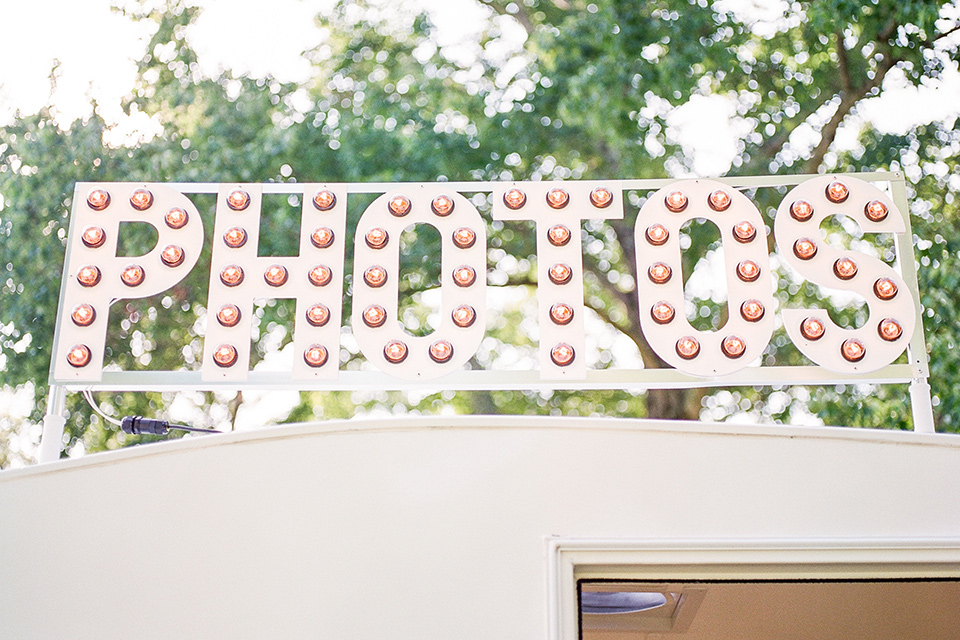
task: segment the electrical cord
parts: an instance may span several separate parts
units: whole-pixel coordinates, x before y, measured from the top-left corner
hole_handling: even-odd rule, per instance
[[[199,433],[223,433],[218,430],[192,427],[176,424],[171,424],[165,420],[147,418],[140,416],[127,416],[119,420],[104,413],[95,400],[90,390],[83,390],[83,396],[94,411],[106,421],[120,427],[126,433],[133,435],[147,434],[160,435],[166,435],[171,429]]]

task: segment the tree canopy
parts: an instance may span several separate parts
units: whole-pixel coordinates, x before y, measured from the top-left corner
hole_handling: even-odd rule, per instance
[[[960,53],[960,7],[957,3],[829,0],[786,3],[762,13],[730,2],[594,0],[475,0],[486,12],[482,31],[465,56],[440,45],[430,14],[375,0],[343,2],[316,18],[328,37],[304,56],[312,63],[312,79],[300,85],[230,73],[203,74],[189,36],[199,10],[181,0],[169,0],[160,7],[127,14],[155,27],[123,109],[148,114],[160,132],[132,144],[108,144],[110,127],[96,106],[84,121],[59,122],[52,107],[19,116],[0,132],[0,346],[0,376],[8,398],[15,391],[34,400],[29,416],[0,410],[0,467],[22,461],[39,437],[35,424],[43,413],[67,224],[75,181],[295,182],[643,178],[696,175],[698,165],[677,114],[719,111],[734,147],[727,176],[900,169],[908,178],[938,430],[960,429],[960,392],[950,379],[957,367],[960,153],[957,113],[891,133],[880,129],[862,114],[902,86],[929,89],[956,72]],[[808,419],[857,426],[911,428],[903,387],[846,387],[571,393],[502,391],[410,396],[403,394],[302,393],[282,420],[346,417],[365,411],[544,413],[784,422]],[[206,274],[197,269],[182,286],[159,297],[119,304],[111,313],[110,356],[126,369],[191,364],[203,351],[195,326],[206,310],[186,293],[193,287],[205,288]],[[664,366],[641,334],[635,288],[634,221],[645,194],[635,194],[624,219],[584,224],[586,304],[612,335],[628,339],[646,367]],[[490,285],[521,290],[535,286],[535,242],[520,224],[487,221],[498,230],[489,247]],[[436,240],[424,235],[405,259],[401,290],[408,329],[423,332],[422,299],[437,282],[431,266]],[[143,440],[124,436],[71,395],[66,446],[98,451]],[[519,305],[504,309],[478,359],[496,359],[503,344],[535,351],[533,340],[519,332],[525,310]],[[114,414],[164,415],[179,398],[164,393],[120,393],[98,398]],[[776,294],[780,305],[797,306],[814,299],[854,325],[862,308],[837,306],[819,288],[783,276]],[[244,405],[242,395],[185,394],[209,426],[230,425]],[[684,276],[704,268],[719,239],[702,225],[690,229]],[[259,354],[273,341],[290,341],[282,329],[289,310],[281,301],[260,308]],[[725,301],[705,295],[689,301],[707,329],[724,314]],[[281,202],[268,215],[275,230],[296,228],[295,208]],[[782,193],[759,191],[751,195],[769,223]],[[266,251],[295,252],[296,234],[271,233]],[[148,229],[129,229],[124,238],[131,252],[152,242]],[[798,360],[780,330],[770,348],[785,361]],[[610,366],[613,346],[606,344],[593,366]],[[212,215],[213,199],[196,197],[199,209]],[[354,228],[364,202],[348,212]],[[850,229],[834,228],[849,241]]]

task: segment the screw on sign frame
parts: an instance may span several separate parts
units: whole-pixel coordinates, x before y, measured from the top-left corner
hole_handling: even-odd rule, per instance
[[[645,180],[489,183],[358,184],[77,184],[50,383],[76,389],[289,388],[317,389],[414,388],[426,381],[435,389],[552,388],[633,388],[857,382],[910,383],[923,392],[927,370],[903,177],[893,172],[855,175],[763,177],[716,180]],[[186,193],[217,193],[203,361],[200,371],[102,371],[109,305],[119,299],[152,296],[178,283],[195,265],[203,244],[202,220]],[[637,299],[642,329],[652,348],[674,369],[589,370],[585,359],[582,239],[582,220],[623,218],[625,191],[657,189],[640,209],[635,228]],[[465,366],[483,340],[486,326],[486,223],[465,193],[491,193],[493,220],[533,220],[537,242],[540,363],[536,371],[469,370]],[[740,188],[794,186],[784,197],[773,222],[779,257],[805,279],[822,286],[848,290],[867,300],[870,319],[859,329],[839,328],[822,309],[775,309],[764,221]],[[679,240],[682,225],[700,217],[718,225],[724,250],[729,316],[721,331],[694,330],[685,318]],[[441,323],[430,336],[410,336],[398,319],[399,237],[412,224],[433,225],[441,236]],[[286,372],[249,371],[253,301],[271,298],[295,298],[294,370]],[[339,371],[348,196],[358,193],[381,194],[362,214],[356,232],[351,329],[366,359],[379,371]],[[299,255],[282,257],[257,256],[263,193],[296,193],[303,196]],[[893,233],[900,272],[867,254],[830,248],[820,239],[819,222],[836,214],[854,219],[866,233]],[[143,221],[156,227],[160,239],[153,250],[140,258],[116,257],[117,232],[122,221]],[[790,337],[812,365],[759,366],[779,315]],[[872,183],[888,182],[892,197]],[[896,363],[906,348],[907,364]]]

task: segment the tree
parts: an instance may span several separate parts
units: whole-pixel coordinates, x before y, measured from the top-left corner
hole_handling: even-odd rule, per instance
[[[322,47],[307,54],[315,66],[314,80],[299,88],[269,78],[203,77],[187,38],[197,11],[178,1],[131,17],[157,24],[126,107],[151,114],[163,133],[130,148],[105,146],[102,135],[110,126],[95,113],[86,122],[58,123],[50,111],[21,116],[0,134],[0,234],[7,277],[0,295],[0,356],[5,384],[44,396],[71,184],[79,180],[251,181],[628,178],[690,174],[693,161],[671,120],[678,107],[707,99],[730,109],[730,125],[740,135],[728,173],[744,175],[842,170],[905,169],[911,182],[928,340],[939,358],[932,363],[939,428],[957,430],[959,395],[947,381],[956,342],[955,295],[958,133],[956,119],[919,124],[904,135],[883,134],[857,116],[864,104],[891,91],[897,80],[920,87],[956,71],[960,46],[960,10],[956,2],[797,2],[766,18],[688,0],[650,2],[541,0],[482,0],[490,12],[473,61],[456,60],[436,45],[436,29],[428,16],[377,2],[343,2],[319,19],[331,35]],[[786,421],[810,409],[828,423],[910,427],[899,388],[815,389],[807,390],[653,391],[640,395],[620,391],[590,394],[498,392],[432,396],[418,401],[382,393],[360,400],[344,394],[306,394],[288,419],[341,416],[387,403],[415,411],[598,413],[692,419],[749,413],[765,421]],[[587,304],[605,323],[632,341],[647,367],[663,366],[641,334],[632,276],[636,271],[632,233],[637,211],[648,194],[636,193],[624,220],[585,225]],[[205,310],[188,302],[185,289],[161,299],[126,304],[115,312],[123,329],[109,345],[117,361],[128,367],[169,366],[201,348],[191,326]],[[490,247],[489,263],[503,275],[497,285],[530,289],[535,281],[533,239],[523,226],[505,226]],[[430,237],[423,237],[409,257],[401,294],[414,331],[421,296],[433,286]],[[68,436],[94,450],[127,442],[73,398]],[[718,238],[704,225],[693,225],[683,267],[685,277],[703,267]],[[171,400],[160,394],[117,394],[104,401],[116,412],[156,414]],[[830,305],[823,292],[783,277],[777,295],[782,304],[797,306],[811,299]],[[205,395],[197,400],[217,422],[230,422],[242,399]],[[491,336],[530,350],[534,346],[507,321]],[[707,310],[706,328],[722,320],[726,304],[706,297],[691,302]],[[501,57],[512,22],[522,26],[527,38],[511,56]],[[780,332],[773,340],[770,355],[791,362],[800,358]],[[282,323],[285,307],[280,304],[261,309],[263,326]],[[767,217],[780,195],[759,191],[752,196]],[[297,223],[281,205],[270,219],[280,226]],[[835,309],[835,315],[856,323],[859,308]],[[150,244],[149,234],[130,233],[130,244]],[[194,274],[185,286],[202,286],[205,275]],[[279,233],[273,251],[290,251]],[[839,145],[840,131],[857,143]],[[609,366],[609,351],[596,365]],[[497,358],[496,349],[478,358]],[[352,225],[362,209],[351,210]]]

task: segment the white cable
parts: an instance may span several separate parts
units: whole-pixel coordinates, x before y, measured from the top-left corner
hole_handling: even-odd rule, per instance
[[[119,426],[121,425],[121,421],[106,414],[102,411],[94,399],[90,390],[84,390],[82,393],[87,402],[96,413],[109,423]]]

